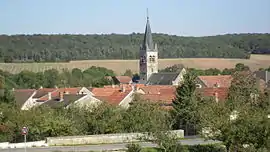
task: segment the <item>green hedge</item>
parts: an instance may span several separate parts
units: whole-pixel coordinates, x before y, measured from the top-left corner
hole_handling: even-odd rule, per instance
[[[207,145],[196,145],[188,146],[186,145],[181,148],[181,152],[226,152],[226,150],[225,146],[218,144],[211,144]],[[145,148],[140,151],[142,152],[162,152],[162,150],[158,148]]]
[[[187,152],[226,152],[226,147],[221,145],[211,144],[213,145],[201,145],[187,146]]]

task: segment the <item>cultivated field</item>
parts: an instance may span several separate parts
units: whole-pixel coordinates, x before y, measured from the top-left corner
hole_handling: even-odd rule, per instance
[[[80,61],[73,61],[66,63],[0,63],[0,69],[13,73],[17,73],[23,70],[28,70],[36,72],[42,71],[54,68],[58,70],[78,68],[83,70],[93,66],[105,67],[114,71],[118,74],[123,74],[127,68],[137,73],[139,67],[138,60],[82,60]],[[252,70],[256,70],[259,68],[266,68],[270,66],[270,55],[252,55],[250,59],[233,59],[211,58],[190,58],[168,59],[159,59],[159,68],[162,69],[166,67],[171,66],[175,64],[183,64],[185,67],[202,69],[215,68],[221,69],[228,68],[232,68],[238,63],[243,63],[249,66]]]

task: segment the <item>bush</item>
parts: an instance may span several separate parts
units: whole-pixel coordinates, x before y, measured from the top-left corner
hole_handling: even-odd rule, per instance
[[[200,145],[186,146],[188,147],[188,151],[191,152],[226,152],[226,147],[221,145],[218,145],[211,144],[207,145]]]
[[[127,146],[128,150],[125,152],[139,152],[143,149],[142,148],[139,144],[128,144]]]
[[[214,144],[211,144],[207,145],[187,145],[183,146],[181,145],[177,146],[179,148],[174,149],[170,149],[166,151],[169,152],[226,152],[226,150],[225,146]],[[164,150],[160,148],[146,148],[141,151],[145,152],[163,152]]]

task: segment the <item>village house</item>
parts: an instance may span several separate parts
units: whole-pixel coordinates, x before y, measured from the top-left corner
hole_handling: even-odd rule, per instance
[[[52,108],[67,107],[74,105],[82,107],[89,107],[99,104],[97,103],[107,102],[108,104],[120,106],[125,108],[129,108],[129,104],[132,100],[132,95],[134,90],[131,85],[114,85],[112,86],[105,86],[102,88],[87,88],[83,87],[71,88],[41,88],[36,90],[34,89],[15,89],[13,90],[15,98],[16,103],[21,110],[29,110],[30,108],[42,105],[48,106]]]
[[[231,82],[233,78],[231,75],[216,75],[214,76],[198,76],[195,81],[196,81],[196,87],[199,88],[229,88],[231,84]]]
[[[117,84],[131,84],[132,82],[132,78],[128,76],[107,76],[106,78],[111,81],[112,81],[112,83],[116,85]]]

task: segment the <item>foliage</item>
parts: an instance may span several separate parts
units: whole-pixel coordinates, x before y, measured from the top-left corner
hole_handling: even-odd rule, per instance
[[[270,134],[270,119],[266,117],[269,113],[269,104],[270,100],[269,95],[262,92],[258,92],[256,88],[256,82],[249,72],[240,72],[235,74],[234,79],[230,88],[229,95],[228,99],[224,102],[217,103],[211,100],[208,101],[201,105],[199,112],[201,117],[200,118],[201,126],[204,126],[204,130],[203,135],[209,138],[218,140],[223,141],[229,151],[246,151],[246,149],[242,146],[246,144],[257,150],[265,148],[269,148]]]
[[[128,35],[115,34],[105,35],[45,35],[14,35],[10,36],[4,35],[0,35],[0,60],[7,63],[14,62],[54,62],[74,60],[105,59],[133,59],[138,58],[139,47],[143,39],[143,34],[137,34],[133,33]],[[207,57],[236,58],[248,58],[250,51],[257,49],[270,49],[270,34],[232,34],[203,37],[184,37],[161,34],[153,34],[154,41],[158,44],[159,54],[160,58],[177,58],[184,57],[188,58],[193,57]]]
[[[180,69],[181,71],[183,67],[184,69],[184,65],[180,64],[175,64],[175,65],[168,67],[167,67],[164,69],[160,70],[160,72],[181,72]]]
[[[208,145],[187,145],[189,146],[185,145],[181,147],[184,147],[178,152],[227,152],[225,148],[221,145],[213,144],[208,144],[210,145],[206,144]],[[145,152],[161,152],[162,150],[158,148],[145,148]]]
[[[132,105],[130,109],[126,110],[116,106],[109,105],[104,103],[90,108],[81,108],[72,106],[66,109],[58,108],[60,109],[54,109],[44,106],[39,106],[27,111],[22,111],[18,109],[10,104],[0,102],[0,112],[3,112],[0,116],[0,128],[1,132],[0,137],[0,142],[19,142],[24,141],[20,131],[23,126],[27,126],[29,128],[28,141],[42,140],[46,137],[78,135],[104,134],[115,133],[138,132],[154,132],[158,130],[166,130],[170,128],[169,122],[170,118],[167,112],[159,108],[154,104],[147,104],[139,102]]]
[[[42,86],[42,87],[49,88],[54,88],[55,86],[62,87],[77,87],[84,86],[89,87],[87,86],[99,87],[111,84],[110,80],[105,79],[105,76],[111,76],[115,75],[113,71],[105,68],[97,67],[93,66],[83,71],[80,71],[82,70],[76,68],[69,71],[65,69],[60,73],[60,72],[55,69],[50,69],[43,72],[33,73],[35,72],[25,71],[25,70],[17,74],[9,74],[3,73],[3,75],[8,75],[8,78],[5,79],[6,83],[6,88],[38,88]]]
[[[172,114],[175,119],[175,128],[179,128],[179,126],[184,125],[193,124],[197,124],[198,120],[199,121],[197,113],[198,104],[197,97],[195,93],[196,86],[195,85],[195,77],[193,74],[189,73],[188,73],[184,75],[184,83],[177,88],[176,93],[176,98],[173,102],[173,109]]]
[[[161,152],[176,152],[183,151],[183,152],[185,151],[185,147],[183,147],[179,142],[178,144],[178,140],[176,136],[167,131],[156,131],[158,132],[154,132],[152,133],[154,140],[153,138],[153,142],[157,144]]]
[[[129,69],[127,69],[123,75],[126,76],[133,77],[133,72]]]
[[[226,148],[221,145],[211,144],[207,145],[201,145],[187,146],[188,147],[188,151],[193,152],[226,152]]]
[[[138,101],[135,101],[133,103],[130,107],[131,108],[127,109],[125,116],[124,114],[124,118],[125,130],[128,132],[152,132],[168,130],[171,128],[171,118],[168,112],[164,110],[162,110],[160,106],[157,104],[141,100],[142,99],[137,98]],[[144,123],[146,122],[152,122],[150,123]],[[135,99],[136,100],[136,96]]]
[[[138,144],[128,144],[126,147],[128,148],[126,152],[141,152],[142,151],[142,147]]]

